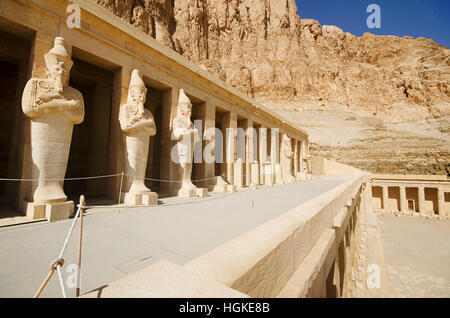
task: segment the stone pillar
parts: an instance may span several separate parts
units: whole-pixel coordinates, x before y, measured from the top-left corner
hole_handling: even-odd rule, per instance
[[[408,212],[407,202],[406,195],[406,188],[405,186],[401,186],[399,187],[400,197],[399,196],[400,204],[400,212],[403,214],[407,214]]]
[[[419,186],[418,189],[418,200],[419,208],[419,212],[423,217],[425,214],[425,193],[424,188],[423,186]]]
[[[309,142],[307,139],[305,142],[305,152],[308,159],[307,160],[307,169],[309,174],[313,174],[312,173],[311,158],[309,146]]]
[[[161,158],[165,158],[168,160],[161,160],[161,167],[160,178],[163,180],[181,180],[181,170],[178,165],[171,158],[171,154],[172,148],[176,146],[177,141],[171,139],[172,131],[172,123],[173,119],[176,115],[178,103],[179,87],[172,87],[172,88],[164,92],[163,100],[162,119],[162,128],[156,127],[161,130]],[[178,195],[178,192],[181,187],[181,183],[167,182],[161,182],[160,192],[164,194],[174,195]]]
[[[225,157],[226,173],[226,180],[230,185],[234,185],[234,165],[236,154],[236,140],[237,118],[237,114],[233,112],[228,112],[224,117],[224,121],[223,125],[225,133],[226,151]]]
[[[243,174],[243,168],[244,166],[242,162],[242,159],[238,158],[234,164],[234,185],[235,185],[237,190],[241,190],[243,187],[244,186],[243,181],[244,181]]]
[[[251,183],[253,183],[255,185],[259,185],[260,183],[260,176],[259,169],[260,171],[260,166],[258,162],[251,164]]]
[[[260,174],[260,184],[265,184],[265,164],[267,157],[267,129],[263,127],[261,127],[259,131],[259,158],[260,170],[259,168]]]
[[[109,142],[108,171],[112,174],[119,174],[125,171],[125,162],[124,158],[125,148],[124,141],[122,135],[122,131],[118,120],[112,120],[110,123],[110,133]],[[113,84],[113,95],[111,113],[111,118],[119,118],[120,106],[127,101],[129,85],[129,80],[131,76],[132,70],[131,68],[123,67],[114,73]],[[115,178],[107,178],[107,192],[109,197],[116,201],[118,201],[121,194],[119,193],[121,185],[121,177]]]
[[[300,159],[299,168],[301,173],[305,172],[304,171],[304,142],[302,139],[300,142]]]
[[[271,149],[271,156],[270,160],[271,164],[271,172],[272,184],[277,183],[278,183],[276,179],[277,164],[280,164],[280,144],[279,139],[280,133],[279,131],[275,129],[271,129],[271,145],[270,143]]]
[[[198,179],[210,179],[204,181],[198,182],[197,187],[210,188],[216,181],[212,179],[215,175],[215,162],[206,162],[205,157],[209,158],[212,154],[212,159],[214,159],[215,139],[215,106],[208,102],[206,102],[199,105],[195,105],[199,118],[202,122],[202,133],[204,137],[200,136],[202,145],[202,162],[198,166]],[[206,154],[206,152],[210,154]]]
[[[388,187],[386,186],[382,186],[382,198],[383,206],[383,210],[387,211],[389,207],[388,202],[389,202],[388,197]]]
[[[296,178],[299,171],[299,153],[298,141],[296,140],[294,140],[294,177]]]
[[[445,193],[443,188],[442,187],[438,187],[437,192],[438,210],[439,216],[440,218],[444,218],[448,215],[446,215],[445,206]]]
[[[245,147],[245,162],[244,166],[245,172],[245,180],[244,182],[245,186],[249,186],[252,182],[252,164],[253,164],[255,160],[253,152],[254,151],[253,146],[254,138],[257,136],[254,136],[253,121],[249,119],[250,120],[247,120],[246,128]]]

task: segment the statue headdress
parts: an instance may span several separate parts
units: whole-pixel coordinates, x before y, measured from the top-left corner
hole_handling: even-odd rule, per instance
[[[47,65],[55,64],[59,61],[63,61],[65,64],[67,71],[69,72],[73,65],[73,62],[70,55],[67,51],[65,39],[61,37],[56,37],[54,41],[54,46],[49,52],[45,54],[44,58]]]
[[[128,97],[128,103],[132,102],[131,101],[131,92],[132,88],[139,88],[145,91],[147,91],[147,88],[142,78],[139,70],[138,69],[134,69],[132,72],[131,78],[129,86]]]
[[[183,89],[180,89],[178,104],[178,108],[179,107],[182,105],[184,105],[190,108],[192,107],[192,104],[189,98],[185,93]]]

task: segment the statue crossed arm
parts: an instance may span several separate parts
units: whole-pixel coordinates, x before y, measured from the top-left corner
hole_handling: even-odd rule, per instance
[[[133,115],[133,112],[129,110],[130,105],[124,105],[121,109],[120,121],[121,129],[127,133],[143,129],[147,131],[149,135],[154,136],[156,133],[156,127],[154,119],[152,114],[149,110],[144,110],[144,114],[137,114]]]
[[[40,79],[32,78],[27,84],[24,90],[22,105],[23,111],[28,117],[33,118],[39,117],[45,114],[50,113],[62,112],[70,120],[75,124],[80,124],[84,118],[84,102],[81,93],[74,88],[66,86],[62,93],[57,92],[53,82],[47,79]]]

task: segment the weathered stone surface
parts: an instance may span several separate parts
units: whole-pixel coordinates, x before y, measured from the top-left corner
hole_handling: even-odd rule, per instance
[[[125,148],[126,146],[125,159],[126,164],[125,167],[126,177],[125,188],[128,192],[125,196],[125,205],[140,205],[145,203],[142,201],[155,202],[154,196],[145,184],[145,175],[146,171],[150,136],[156,135],[156,125],[152,113],[144,107],[146,99],[147,89],[139,70],[136,69],[132,72],[127,99],[127,103],[122,105],[120,109],[119,119],[124,138]],[[144,200],[143,194],[152,196],[151,200]]]
[[[85,115],[83,97],[79,91],[69,86],[70,71],[73,65],[70,54],[68,53],[65,41],[62,37],[55,37],[54,46],[44,57],[48,78],[31,78],[25,86],[22,97],[22,109],[25,115],[31,119],[31,155],[33,163],[31,168],[33,179],[38,181],[33,181],[35,188],[33,196],[34,203],[43,204],[52,204],[66,202],[67,198],[63,188],[69,156],[73,129],[73,125],[82,123]]]
[[[197,187],[192,182],[191,178],[192,174],[194,146],[200,139],[199,132],[191,120],[192,103],[182,88],[180,90],[177,111],[177,115],[173,120],[173,135],[176,140],[178,140],[177,145],[177,154],[182,172],[182,183],[179,192],[179,197],[195,197],[197,194]]]
[[[197,63],[231,85],[295,121],[309,132],[317,154],[333,157],[345,163],[375,172],[449,174],[450,150],[448,132],[450,120],[449,63],[450,50],[429,39],[391,36],[377,36],[370,33],[357,37],[334,26],[321,25],[313,19],[299,19],[295,0],[270,1],[266,0],[148,0],[132,1],[92,0],[105,7],[184,56]],[[412,149],[416,161],[410,168],[404,162],[403,149]],[[356,153],[352,150],[371,143],[369,151],[363,148]],[[386,156],[386,148],[394,156]],[[409,141],[403,144],[403,136]],[[341,155],[334,155],[339,150]]]

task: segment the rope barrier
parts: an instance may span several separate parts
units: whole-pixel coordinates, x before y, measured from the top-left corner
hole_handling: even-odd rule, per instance
[[[113,177],[121,176],[123,174],[115,174],[113,175],[105,175],[101,176],[85,177],[74,178],[56,179],[46,179],[42,180],[43,181],[75,181],[86,180],[97,179]],[[41,181],[40,179],[14,179],[4,178],[0,178],[0,181],[17,181],[36,182]]]
[[[57,179],[26,179],[4,178],[0,178],[0,181],[5,181],[20,182],[22,181],[27,182],[50,181],[76,181],[87,180],[107,178],[113,177],[124,176],[133,178],[136,176],[121,173],[121,174],[104,175],[100,176],[84,177],[73,178]],[[143,178],[144,180],[161,182],[174,183],[181,183],[184,181],[174,180],[169,180],[149,178]],[[213,176],[215,177],[206,178],[204,179],[192,180],[192,182],[199,182],[211,180],[219,177],[217,176]]]
[[[82,209],[78,208],[73,220],[70,228],[67,234],[61,250],[59,255],[57,259],[51,263],[50,267],[50,271],[44,280],[34,297],[34,298],[38,298],[46,286],[56,270],[59,280],[61,290],[64,298],[67,298],[66,294],[63,280],[61,271],[61,267],[64,265],[64,261],[63,256],[68,244],[70,238],[72,234],[77,220],[81,210]]]
[[[181,183],[184,181],[174,180],[166,180],[158,179],[148,178],[144,178],[144,180],[153,181],[163,182],[170,183]],[[193,182],[199,182],[206,181],[218,178],[220,176],[213,176],[215,177],[205,178],[206,179],[190,180]],[[135,176],[125,174],[125,176],[129,177],[133,177]]]

